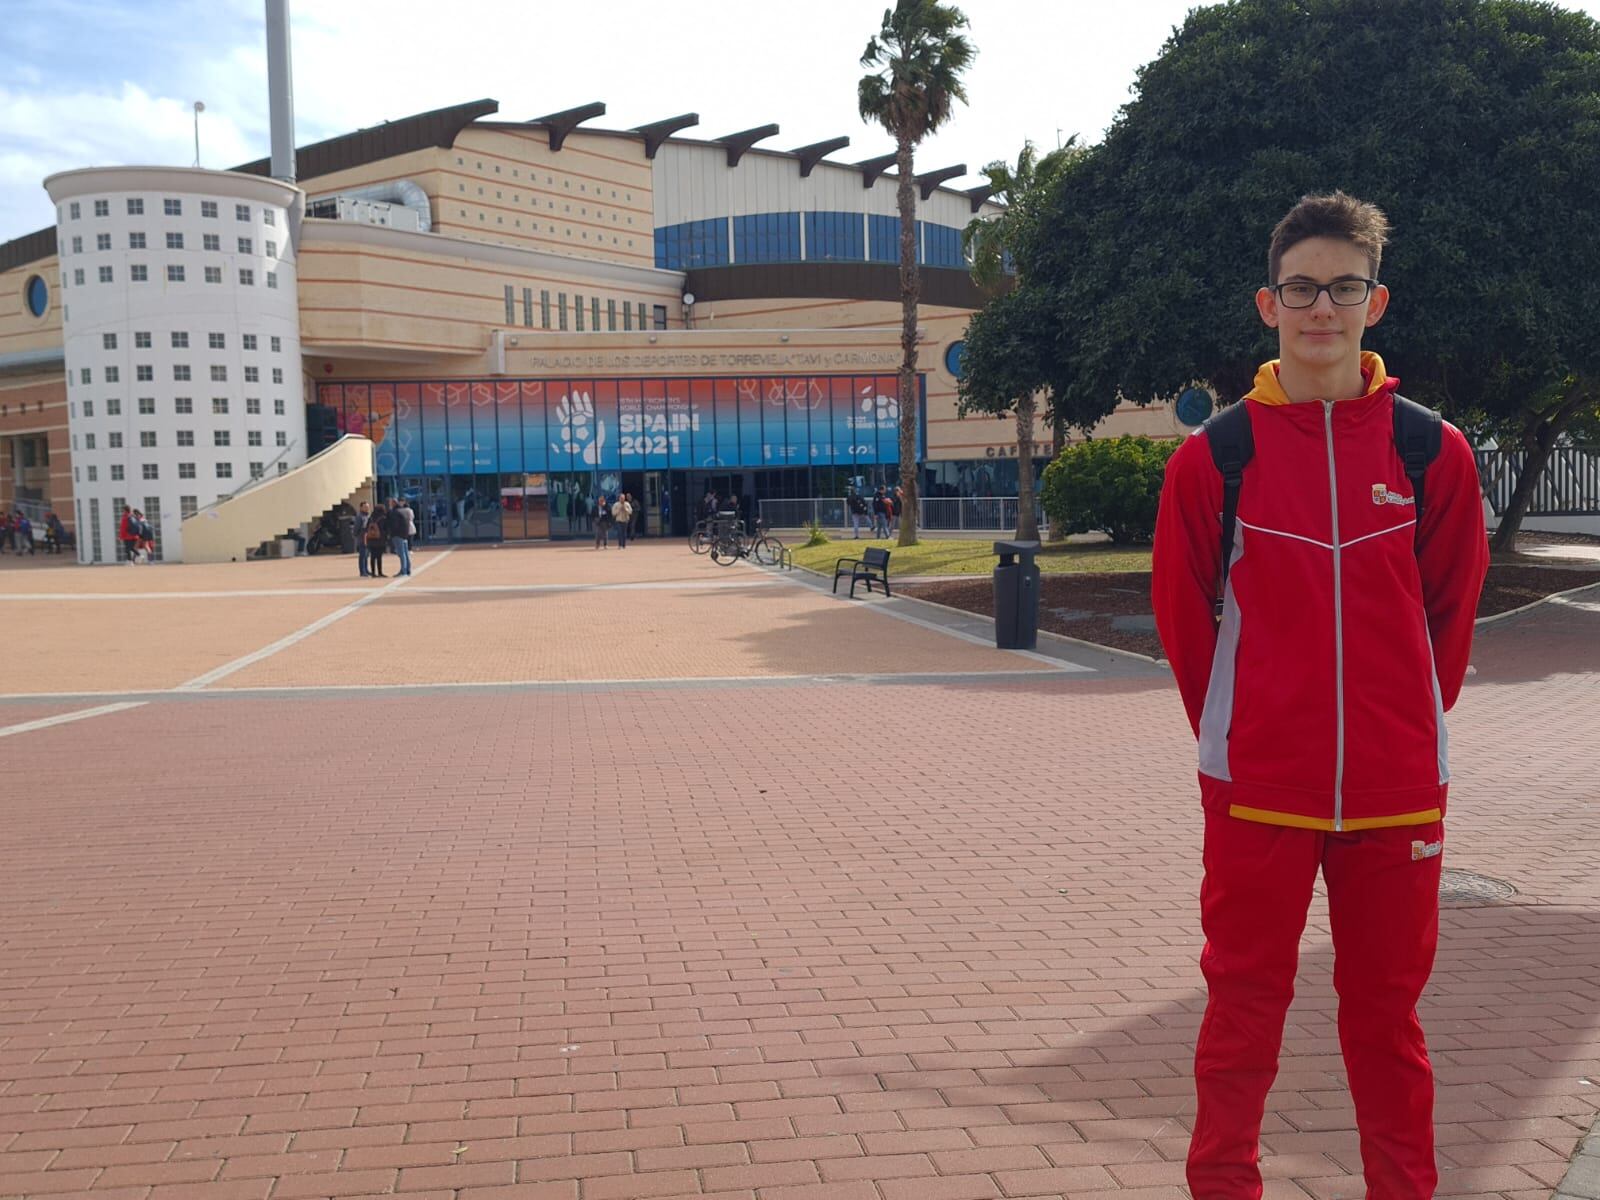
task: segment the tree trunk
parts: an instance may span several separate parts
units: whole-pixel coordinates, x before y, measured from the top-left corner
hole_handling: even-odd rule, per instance
[[[1016,537],[1019,541],[1040,541],[1035,509],[1035,492],[1033,458],[1033,437],[1036,403],[1034,395],[1030,394],[1018,400],[1016,407],[1019,482],[1018,488],[1019,504]]]
[[[915,233],[915,199],[913,175],[913,146],[908,138],[898,140],[896,160],[898,175],[897,195],[900,223],[900,287],[902,307],[901,359],[898,396],[900,426],[899,474],[904,496],[898,544],[903,547],[917,544],[919,501],[918,421],[919,417],[919,395],[917,385],[917,324],[920,284],[917,261]]]
[[[1538,484],[1561,434],[1579,414],[1589,401],[1587,390],[1580,381],[1551,415],[1545,419],[1533,418],[1536,423],[1524,430],[1521,443],[1526,455],[1510,500],[1490,540],[1491,551],[1495,553],[1515,553],[1517,535]]]

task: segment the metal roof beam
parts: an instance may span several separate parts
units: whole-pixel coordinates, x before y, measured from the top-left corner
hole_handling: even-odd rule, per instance
[[[695,113],[686,113],[633,127],[632,131],[642,134],[644,138],[646,158],[653,160],[660,147],[674,133],[699,124],[699,116]]]
[[[553,152],[561,150],[565,138],[583,122],[605,114],[607,108],[604,102],[594,102],[589,104],[530,119],[529,124],[543,127],[548,131],[550,148]]]
[[[809,177],[816,165],[827,155],[848,145],[851,139],[847,136],[841,136],[799,147],[790,152],[798,158],[801,178]]]
[[[933,191],[943,182],[967,174],[967,169],[965,163],[915,175],[913,180],[919,186],[921,199],[925,201],[929,199]]]
[[[995,188],[991,185],[986,184],[965,190],[965,194],[970,200],[970,211],[974,214],[979,212],[982,204],[994,194]]]
[[[772,123],[733,133],[711,140],[716,144],[724,146],[727,152],[727,164],[730,168],[736,167],[745,153],[757,142],[776,135],[780,130],[779,124]]]
[[[863,172],[863,187],[870,189],[887,168],[895,164],[896,158],[896,153],[892,152],[887,154],[864,160],[854,165]]]

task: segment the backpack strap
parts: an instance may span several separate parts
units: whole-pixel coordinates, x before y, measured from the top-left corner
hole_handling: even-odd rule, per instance
[[[1213,462],[1223,479],[1223,504],[1221,516],[1221,566],[1217,595],[1214,602],[1214,618],[1221,619],[1234,542],[1238,500],[1245,468],[1252,459],[1254,450],[1252,427],[1246,402],[1239,401],[1221,410],[1203,423]]]
[[[1424,487],[1426,468],[1438,457],[1442,442],[1442,418],[1438,412],[1395,393],[1393,400],[1393,439],[1415,498],[1415,517],[1414,540],[1419,537],[1424,508]]]

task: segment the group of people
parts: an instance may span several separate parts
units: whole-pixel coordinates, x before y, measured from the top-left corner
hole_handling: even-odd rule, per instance
[[[409,576],[412,572],[410,545],[417,532],[414,511],[404,498],[391,497],[374,508],[367,502],[361,502],[356,517],[355,531],[359,557],[359,573],[361,577],[386,577],[383,568],[384,554],[394,552],[399,562],[398,576]]]
[[[131,565],[152,562],[156,549],[154,528],[141,511],[124,505],[119,521],[118,538],[124,552],[124,560]]]
[[[0,512],[0,554],[9,549],[19,556],[25,553],[31,555],[36,551],[33,522],[20,508],[10,513]],[[50,510],[44,517],[44,534],[46,553],[59,552],[66,541],[66,532],[58,516]]]
[[[614,501],[601,492],[594,500],[594,548],[605,548],[614,530],[619,548],[626,548],[629,532],[635,532],[635,522],[643,520],[643,510],[627,492],[620,492]]]
[[[862,522],[870,518],[870,536],[886,538],[898,533],[900,517],[904,506],[903,489],[897,486],[891,490],[879,485],[870,499],[854,488],[847,493],[846,504],[855,539],[860,539]]]

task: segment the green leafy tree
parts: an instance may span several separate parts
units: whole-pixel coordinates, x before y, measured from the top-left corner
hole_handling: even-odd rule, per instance
[[[963,231],[963,246],[971,262],[971,273],[977,285],[994,296],[1011,280],[1006,267],[1023,239],[1025,226],[1037,218],[1038,208],[1056,174],[1078,153],[1074,140],[1040,159],[1032,143],[1026,142],[1014,166],[999,160],[983,168],[994,198],[1004,208],[999,214],[974,218]],[[1015,415],[1017,433],[1019,484],[1017,539],[1037,541],[1039,534],[1035,510],[1033,466],[1033,434],[1037,408],[1037,369],[1028,372],[1026,379],[1012,380],[1019,363],[1015,358],[977,376],[983,387],[971,390],[964,370],[959,406],[960,413],[980,412],[996,416]],[[989,303],[994,312],[988,319],[1003,341],[1027,342],[1026,325],[1037,317],[1027,309],[1037,297],[1013,291],[1009,296],[996,295]]]
[[[1166,464],[1179,443],[1137,436],[1089,440],[1065,449],[1043,472],[1043,503],[1053,525],[1064,534],[1104,531],[1116,544],[1147,543],[1153,539],[1158,505]]]
[[[915,193],[913,164],[915,147],[949,119],[954,102],[967,100],[961,77],[976,54],[965,34],[966,18],[959,8],[933,0],[896,0],[895,7],[884,11],[880,31],[870,39],[859,62],[871,71],[858,82],[858,109],[863,119],[881,125],[896,141],[897,198],[900,224],[899,262],[902,315],[902,364],[899,372],[900,422],[900,482],[907,503],[901,517],[899,545],[908,546],[917,543],[918,489],[917,319],[920,290],[915,237]]]
[[[1238,0],[1194,10],[1137,80],[1136,93],[1100,144],[1063,170],[1015,254],[1023,278],[1052,297],[1054,318],[1032,333],[1039,347],[1031,356],[1058,418],[1086,430],[1114,410],[1121,396],[1145,404],[1201,379],[1229,398],[1247,391],[1256,364],[1275,354],[1275,340],[1255,314],[1250,295],[1265,282],[1267,231],[1301,195],[1341,188],[1384,207],[1396,229],[1382,269],[1394,297],[1387,316],[1368,336],[1410,396],[1440,406],[1466,428],[1497,434],[1503,447],[1529,451],[1524,473],[1496,536],[1496,548],[1509,549],[1550,449],[1600,402],[1600,223],[1594,181],[1600,177],[1600,26],[1587,16],[1529,0]]]

